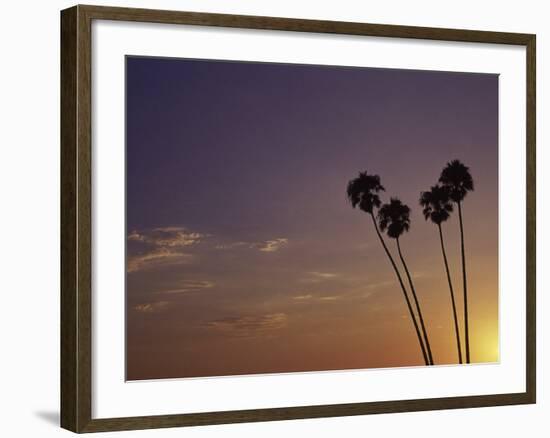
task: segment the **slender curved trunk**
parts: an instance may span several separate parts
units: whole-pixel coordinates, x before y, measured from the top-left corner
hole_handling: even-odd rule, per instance
[[[396,238],[397,247],[399,256],[405,270],[406,274],[413,296],[420,321],[425,343],[429,361],[432,366],[434,363],[430,345],[427,333],[425,326],[424,321],[419,302],[412,279],[400,247],[399,238]]]
[[[388,249],[380,232],[375,218],[372,212],[370,214],[377,234],[382,245],[391,263],[395,273],[397,277],[405,298],[410,315],[411,319],[412,319],[421,348],[424,360],[426,365],[430,365],[426,351],[419,328],[407,292],[400,274],[391,254]]]
[[[461,345],[459,327],[457,314],[454,294],[450,272],[447,259],[443,236],[441,224],[436,224],[438,225],[441,247],[442,252],[446,271],[452,304],[452,309],[453,313],[455,330],[456,336],[457,347],[459,362],[461,364],[463,363]]]
[[[462,265],[463,281],[464,303],[464,314],[465,336],[465,341],[466,363],[470,363],[470,354],[469,335],[468,312],[467,282],[464,241],[463,222],[462,215],[461,202],[458,202],[459,221],[460,225],[461,249]]]

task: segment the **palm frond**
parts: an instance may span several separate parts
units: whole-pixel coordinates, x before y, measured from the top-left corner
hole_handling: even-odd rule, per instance
[[[419,201],[420,205],[423,206],[423,213],[426,220],[430,219],[434,224],[440,224],[449,218],[453,208],[450,197],[450,191],[448,187],[441,185],[436,185],[431,187],[429,191],[422,192]]]
[[[378,220],[381,231],[386,231],[389,237],[394,238],[398,238],[405,232],[409,231],[410,227],[410,208],[404,204],[397,198],[391,198],[389,203],[387,203],[381,206],[378,212]]]
[[[346,193],[348,199],[354,208],[358,206],[363,211],[370,213],[376,208],[380,207],[381,203],[378,193],[385,190],[380,181],[379,175],[369,174],[365,171],[359,173],[358,177],[349,181],[347,186]]]
[[[473,178],[469,171],[469,168],[460,161],[455,159],[449,162],[442,171],[439,180],[440,183],[449,190],[449,195],[454,202],[461,202],[469,192],[474,190],[474,183]]]

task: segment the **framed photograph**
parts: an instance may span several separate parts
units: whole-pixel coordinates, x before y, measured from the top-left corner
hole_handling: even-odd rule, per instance
[[[511,33],[89,6],[76,6],[61,12],[61,424],[76,433],[535,403],[535,35]]]

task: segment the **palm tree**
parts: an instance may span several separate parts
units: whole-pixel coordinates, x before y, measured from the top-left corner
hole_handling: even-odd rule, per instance
[[[349,181],[347,188],[347,196],[353,208],[357,207],[364,212],[371,216],[375,230],[385,252],[388,257],[399,282],[401,288],[408,308],[411,319],[414,325],[423,356],[426,366],[430,364],[418,325],[405,287],[401,275],[393,258],[378,228],[378,225],[374,213],[374,209],[380,208],[381,202],[378,193],[385,190],[381,184],[379,175],[370,175],[366,172],[360,172],[358,177]]]
[[[391,198],[389,204],[385,204],[379,209],[378,216],[380,229],[387,232],[388,237],[395,239],[399,255],[407,276],[408,280],[414,299],[421,325],[430,364],[434,365],[430,344],[421,309],[412,278],[402,253],[399,239],[401,235],[409,230],[410,226],[410,208],[406,205],[396,198]]]
[[[436,185],[431,187],[430,191],[422,192],[420,198],[420,204],[423,208],[423,213],[426,220],[431,220],[431,222],[438,226],[441,247],[451,298],[455,329],[459,363],[463,364],[459,327],[454,292],[446,253],[442,229],[442,223],[449,219],[450,214],[453,210],[453,206],[450,199],[448,188],[440,185]]]
[[[468,324],[468,306],[467,283],[464,237],[462,211],[462,203],[468,192],[474,190],[474,183],[468,167],[458,160],[453,160],[446,165],[441,174],[439,181],[443,186],[449,190],[450,199],[457,204],[459,216],[461,244],[462,270],[463,278],[464,308],[465,343],[466,363],[470,363],[469,325]]]

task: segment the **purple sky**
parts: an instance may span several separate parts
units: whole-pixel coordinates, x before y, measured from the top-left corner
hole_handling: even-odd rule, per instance
[[[446,162],[456,157],[469,166],[477,189],[466,198],[464,213],[471,282],[474,361],[496,360],[493,352],[486,354],[488,342],[495,342],[498,328],[498,75],[399,70],[127,57],[127,228],[128,232],[127,321],[128,378],[133,379],[414,365],[421,362],[404,302],[368,217],[350,206],[345,197],[346,183],[364,169],[380,175],[387,191],[383,198],[398,196],[413,209],[411,230],[401,241],[415,277],[441,364],[454,362],[450,309],[436,227],[424,222],[418,202],[419,193],[434,184]],[[454,216],[445,226],[456,291],[461,291],[457,222]]]

